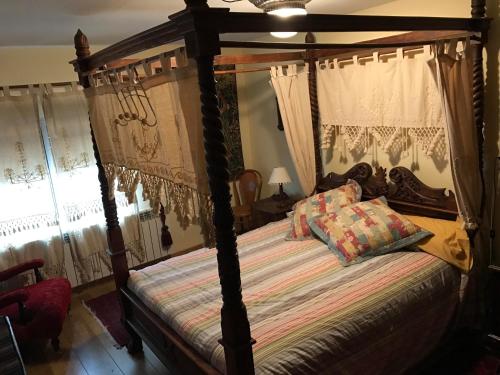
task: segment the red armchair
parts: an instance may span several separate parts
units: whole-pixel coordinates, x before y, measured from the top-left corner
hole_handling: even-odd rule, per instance
[[[16,266],[0,272],[0,282],[26,271],[33,270],[35,274],[36,283],[16,290],[0,293],[0,315],[9,316],[17,341],[20,343],[34,339],[50,339],[55,351],[59,350],[59,336],[70,305],[71,297],[71,286],[68,280],[64,278],[58,278],[43,280],[38,269],[43,266],[44,261],[40,259],[33,260]]]

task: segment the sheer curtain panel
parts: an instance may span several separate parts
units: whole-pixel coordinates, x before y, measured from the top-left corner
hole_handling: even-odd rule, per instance
[[[472,109],[472,64],[471,49],[468,43],[453,41],[449,43],[440,43],[435,46],[435,59],[431,64],[435,73],[441,94],[449,137],[452,175],[455,187],[455,191],[460,212],[468,229],[476,229],[480,220],[481,188],[481,177],[479,167],[477,136]]]
[[[34,258],[43,258],[46,262],[43,271],[50,276],[64,275],[64,251],[55,203],[39,128],[39,117],[35,89],[13,91],[4,86],[0,96],[0,121],[2,132],[0,139],[0,166],[2,173],[0,181],[0,257],[0,270]]]
[[[306,67],[299,67],[295,65],[271,67],[271,82],[277,97],[279,109],[283,123],[288,147],[304,194],[308,195],[312,193],[315,187],[316,182],[315,171],[314,143],[311,112],[310,105],[308,79],[308,67],[306,63]]]
[[[144,67],[138,66],[122,71],[109,70],[91,77],[91,87],[85,90],[90,110],[91,122],[103,165],[111,188],[115,179],[118,183],[117,188],[133,200],[138,184],[142,183],[144,200],[148,200],[153,210],[158,213],[161,203],[167,212],[174,211],[182,227],[200,223],[206,244],[213,243],[213,228],[211,224],[211,205],[209,197],[203,142],[197,74],[193,61],[178,58],[175,70],[170,67],[170,57],[162,55],[160,60],[162,67],[160,72],[153,73],[151,66],[144,62]]]
[[[59,214],[61,230],[65,233],[65,238],[69,243],[74,266],[79,278],[84,283],[94,279],[94,273],[102,272],[96,265],[95,257],[99,257],[103,264],[111,270],[109,257],[106,252],[107,248],[106,226],[103,211],[100,189],[92,146],[86,100],[82,90],[75,84],[61,88],[44,85],[43,106],[56,171],[53,176],[55,193]],[[122,228],[126,247],[140,262],[144,261],[144,250],[141,244],[139,232],[139,222],[134,201],[129,202],[123,193],[116,192],[115,196],[117,204],[120,224]]]
[[[401,155],[408,153],[412,147],[414,155],[419,149],[428,157],[438,160],[445,160],[448,156],[445,126],[445,117],[438,88],[428,62],[434,59],[429,44],[420,52],[406,53],[400,47],[395,54],[379,56],[376,52],[370,57],[361,59],[356,56],[349,60],[339,61],[335,59],[318,63],[317,73],[318,83],[318,99],[322,129],[322,149],[328,149],[334,145],[336,149],[345,150],[357,155],[363,155],[369,152],[376,154],[376,148],[390,155],[393,160],[398,160]]]

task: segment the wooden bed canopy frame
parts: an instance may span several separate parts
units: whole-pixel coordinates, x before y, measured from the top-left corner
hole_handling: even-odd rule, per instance
[[[309,82],[315,149],[317,191],[342,185],[348,178],[356,179],[363,187],[365,199],[385,194],[390,204],[403,213],[412,213],[449,219],[458,215],[454,195],[446,195],[443,189],[433,189],[423,184],[408,170],[402,167],[393,168],[389,174],[392,184],[387,184],[385,170],[379,168],[374,175],[370,165],[363,163],[356,165],[343,175],[332,173],[323,178],[319,140],[320,132],[316,86],[315,61],[330,56],[340,56],[357,51],[415,46],[473,33],[477,36],[472,44],[473,64],[473,100],[474,124],[477,130],[480,166],[483,170],[483,120],[484,90],[482,53],[491,19],[486,18],[485,0],[471,0],[471,18],[417,17],[311,14],[283,19],[266,14],[232,12],[224,8],[210,8],[205,0],[185,0],[186,9],[170,16],[168,22],[152,28],[91,54],[86,36],[79,29],[75,36],[76,60],[72,61],[82,86],[86,88],[90,86],[89,75],[102,67],[118,66],[131,62],[125,57],[156,47],[184,39],[187,56],[196,60],[201,98],[207,169],[214,210],[217,256],[222,298],[221,321],[222,337],[220,341],[224,348],[227,374],[254,374],[251,332],[246,310],[242,297],[240,271],[229,184],[228,164],[215,88],[214,64],[240,64],[302,60],[309,63]],[[168,363],[173,360],[179,368],[189,373],[215,374],[219,373],[126,287],[129,274],[124,243],[118,220],[116,202],[108,197],[108,184],[93,133],[92,137],[107,226],[109,249],[116,286],[120,293],[122,321],[132,338],[128,347],[131,352],[141,350],[143,339],[163,362]],[[352,32],[356,31],[410,31],[408,33],[357,44],[315,44],[311,32]],[[218,36],[225,33],[264,33],[290,30],[309,33],[305,43],[269,43],[221,41]],[[223,56],[220,49],[224,47],[298,49],[303,51],[253,55]]]

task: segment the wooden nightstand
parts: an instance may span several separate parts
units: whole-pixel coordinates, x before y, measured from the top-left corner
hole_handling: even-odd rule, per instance
[[[284,201],[277,201],[270,197],[255,202],[252,206],[252,214],[254,226],[255,228],[260,227],[268,223],[286,218],[286,213],[292,210],[293,205],[298,201],[290,198]]]

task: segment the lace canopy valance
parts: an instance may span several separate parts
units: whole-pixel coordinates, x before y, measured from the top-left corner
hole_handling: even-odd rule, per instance
[[[399,153],[408,149],[409,144],[415,144],[428,156],[446,157],[445,120],[442,103],[436,81],[429,65],[433,59],[430,46],[426,46],[423,52],[411,56],[404,54],[402,49],[398,49],[395,57],[380,56],[376,51],[371,58],[361,60],[356,57],[348,61],[328,60],[318,65],[318,97],[320,109],[321,122],[323,129],[322,148],[327,149],[338,139],[342,138],[348,151],[366,152],[369,146],[375,144],[386,153]]]
[[[342,141],[345,148],[353,153],[364,154],[370,147],[379,148],[391,155],[407,152],[410,147],[418,148],[426,155],[436,160],[449,158],[459,211],[468,229],[476,229],[480,220],[480,177],[477,147],[477,134],[474,124],[472,109],[472,68],[470,48],[470,39],[460,42],[454,40],[447,43],[439,42],[432,46],[424,46],[423,50],[404,52],[400,47],[394,55],[379,56],[376,52],[369,58],[354,58],[348,61],[328,60],[317,64],[318,97],[322,135],[322,148],[327,149]]]
[[[200,107],[200,95],[197,80],[196,69],[191,66],[189,61],[178,54],[175,69],[171,67],[171,57],[161,56],[160,60],[162,68],[155,75],[149,63],[133,66],[121,71],[111,70],[94,75],[91,80],[91,86],[86,92],[89,104],[92,127],[110,186],[110,195],[113,191],[113,181],[118,180],[118,190],[126,193],[130,200],[133,200],[138,183],[142,183],[144,199],[149,200],[153,210],[158,211],[161,202],[168,213],[173,209],[183,227],[196,222],[200,225],[207,241],[211,230],[210,220],[211,214],[204,154]]]

